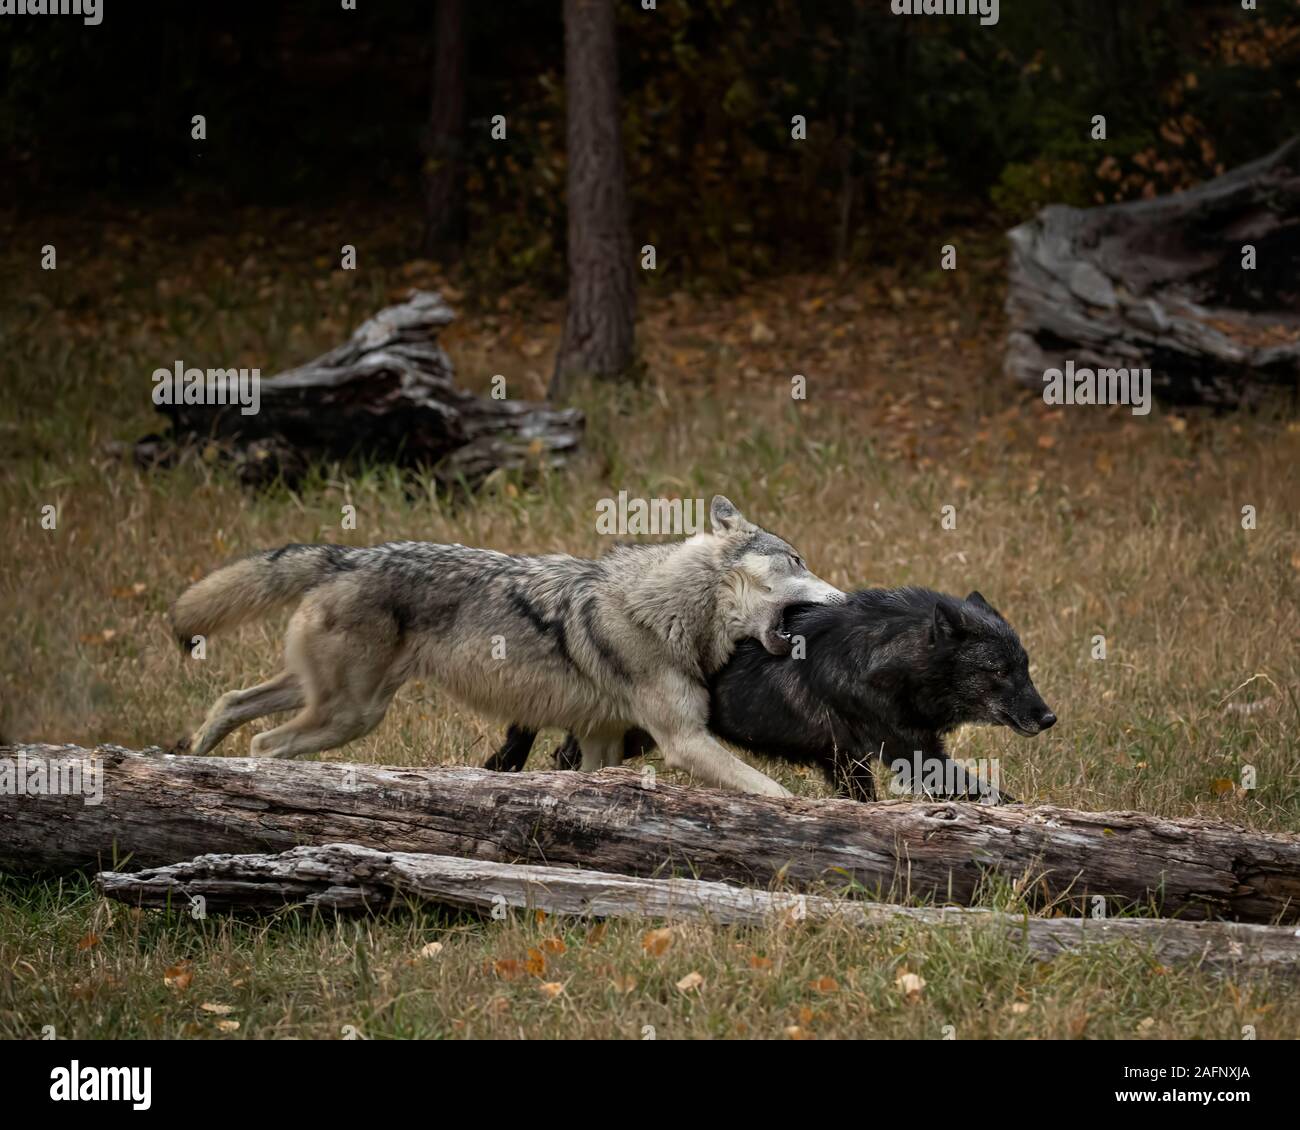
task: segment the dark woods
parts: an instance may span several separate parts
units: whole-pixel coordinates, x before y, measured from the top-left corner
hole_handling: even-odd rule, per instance
[[[1086,204],[1172,191],[1268,152],[1300,129],[1300,6],[1276,0],[1251,13],[1219,0],[1025,0],[1001,5],[997,24],[983,27],[978,18],[893,16],[887,0],[663,0],[647,12],[638,0],[618,0],[615,40],[628,200],[637,242],[671,247],[657,273],[733,285],[775,268],[877,258],[917,235],[968,222],[1015,223],[1049,201]],[[367,0],[352,11],[330,2],[191,3],[108,0],[98,27],[67,17],[6,16],[0,23],[0,173],[29,211],[106,202],[190,201],[214,207],[342,201],[411,215],[410,248],[465,261],[500,285],[523,280],[561,290],[565,281],[565,32],[562,0],[419,4]],[[1104,157],[1088,136],[1095,114],[1108,118]],[[207,142],[191,141],[190,120],[205,114]],[[795,115],[806,119],[806,137],[791,151]],[[505,116],[506,144],[492,134],[496,115]]]

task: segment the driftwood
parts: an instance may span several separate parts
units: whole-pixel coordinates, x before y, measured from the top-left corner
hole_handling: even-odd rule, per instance
[[[1085,368],[1150,368],[1153,394],[1169,402],[1231,406],[1256,399],[1267,385],[1296,387],[1300,379],[1300,137],[1272,154],[1180,194],[1086,209],[1052,205],[1009,233],[1011,248],[1007,310],[1010,324],[1005,363],[1008,375],[1040,391],[1047,368],[1063,369],[1068,361]],[[1256,268],[1243,270],[1243,246],[1255,247]]]
[[[415,467],[432,467],[443,482],[475,482],[497,468],[528,469],[560,465],[577,448],[583,431],[583,414],[573,409],[558,410],[537,402],[479,397],[455,385],[452,362],[435,337],[455,316],[450,307],[435,293],[415,291],[407,301],[381,310],[358,328],[348,342],[305,365],[260,381],[258,411],[246,415],[240,403],[158,404],[173,424],[170,438],[147,437],[135,446],[136,461],[153,464],[174,456],[177,447],[214,445],[214,450],[234,459],[244,480],[262,483],[280,475],[293,480],[314,460],[368,459]],[[224,375],[213,378],[225,401],[237,401],[237,386]]]
[[[0,746],[0,775],[23,757],[28,778],[52,764],[82,775],[83,793],[101,787],[102,802],[80,795],[0,795],[0,869],[120,869],[115,862],[129,855],[133,866],[164,866],[208,853],[266,853],[304,845],[344,842],[384,850],[459,856],[481,860],[567,864],[631,875],[685,875],[765,886],[778,878],[794,887],[854,881],[869,893],[970,903],[991,874],[1016,883],[1032,901],[1067,900],[1089,912],[1099,895],[1114,909],[1134,905],[1183,918],[1220,917],[1250,922],[1300,921],[1300,836],[1252,831],[1206,820],[1172,820],[1130,812],[1088,813],[1053,807],[997,807],[961,802],[855,802],[846,800],[768,799],[656,782],[626,770],[503,774],[472,767],[416,768],[138,753],[114,747]]]
[[[869,930],[897,923],[994,928],[1042,961],[1096,942],[1141,945],[1163,964],[1190,964],[1228,972],[1262,967],[1289,976],[1300,974],[1300,930],[1288,927],[1140,918],[1041,918],[955,907],[903,907],[880,903],[769,891],[690,879],[655,879],[549,866],[505,864],[443,856],[379,851],[348,844],[296,848],[278,855],[206,855],[190,861],[134,873],[102,872],[95,879],[102,894],[134,905],[174,908],[186,913],[243,910],[275,911],[290,903],[321,910],[381,910],[407,900],[427,901],[482,913],[506,907],[540,910],[552,915],[603,918],[701,919],[716,924],[758,926],[805,921],[842,923]]]

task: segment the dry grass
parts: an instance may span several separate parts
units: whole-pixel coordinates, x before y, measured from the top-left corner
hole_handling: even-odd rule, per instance
[[[380,467],[347,473],[328,467],[298,492],[245,493],[219,469],[197,462],[173,473],[143,474],[101,453],[106,440],[130,440],[158,426],[149,401],[151,371],[173,363],[261,365],[267,373],[321,352],[402,285],[443,281],[428,263],[342,274],[312,255],[332,239],[327,224],[244,245],[133,224],[107,227],[101,244],[79,251],[77,229],[36,240],[62,242],[59,272],[33,271],[34,254],[10,252],[0,264],[18,296],[0,309],[0,377],[7,392],[0,451],[6,523],[1,731],[7,739],[166,744],[194,725],[221,690],[252,683],[276,667],[278,622],[214,640],[205,663],[181,661],[163,628],[166,607],[188,580],[234,554],[289,541],[449,540],[519,551],[600,552],[594,505],[609,494],[705,496],[722,490],[798,546],[818,573],[842,587],[917,583],[963,594],[977,587],[1018,627],[1058,727],[1031,741],[1001,729],[970,729],[956,736],[960,755],[1001,758],[1005,786],[1025,800],[1217,817],[1261,828],[1300,831],[1300,768],[1296,755],[1300,548],[1297,520],[1299,426],[1269,412],[1220,418],[1088,408],[1053,410],[1006,387],[998,372],[997,259],[971,252],[961,273],[786,279],[734,299],[655,291],[642,302],[649,382],[641,391],[587,392],[590,440],[579,464],[534,486],[502,478],[470,503],[454,504],[420,480]],[[598,946],[573,929],[543,977],[482,971],[526,956],[558,928],[401,915],[366,923],[193,923],[117,912],[113,924],[84,888],[11,883],[0,905],[0,1034],[27,1034],[47,1022],[87,1035],[174,1035],[215,1030],[199,999],[239,1003],[242,1035],[331,1035],[348,1022],[373,1035],[638,1036],[644,1023],[663,1035],[934,1035],[951,1022],[962,1036],[1079,1035],[1154,1035],[1233,1035],[1242,1022],[1298,1031],[1296,1005],[1263,985],[1243,990],[1189,971],[1150,976],[1150,962],[1131,952],[1057,961],[1041,971],[992,937],[962,932],[878,936],[684,929],[662,960],[640,953],[641,927],[613,925]],[[510,294],[464,317],[445,342],[469,385],[503,372],[515,395],[538,395],[559,330],[558,306]],[[421,685],[408,685],[379,729],[337,756],[403,765],[480,761],[503,731]],[[160,971],[186,955],[194,961],[194,986],[185,994],[164,988]],[[927,979],[921,999],[908,1005],[894,984],[904,965]],[[818,793],[820,781],[763,763],[797,792]],[[807,401],[790,400],[791,373],[808,376]],[[673,987],[693,969],[706,979],[694,994]],[[249,729],[229,738],[222,752],[247,753]],[[358,530],[339,529],[343,504],[357,507]],[[58,506],[58,530],[40,528],[43,505]],[[435,936],[446,944],[435,961],[415,956]],[[956,506],[957,529],[940,528],[942,506]],[[1107,637],[1107,659],[1089,657],[1096,634]],[[1256,507],[1257,529],[1242,530],[1244,505]],[[1257,788],[1232,787],[1253,766]],[[553,1000],[537,986],[563,983]]]

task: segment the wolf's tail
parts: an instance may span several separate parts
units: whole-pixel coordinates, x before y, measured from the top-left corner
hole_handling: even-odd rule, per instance
[[[296,599],[316,585],[354,567],[356,550],[342,546],[315,544],[311,545],[289,545],[255,554],[219,568],[188,588],[173,605],[170,617],[174,634],[183,649],[191,647],[194,636],[209,636],[217,632],[263,616]]]

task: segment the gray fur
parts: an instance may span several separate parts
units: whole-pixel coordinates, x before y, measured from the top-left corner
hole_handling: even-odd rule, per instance
[[[716,496],[711,507],[712,531],[678,542],[619,546],[594,561],[565,555],[519,556],[455,545],[402,541],[364,548],[296,544],[254,555],[215,572],[185,591],[173,610],[173,625],[182,642],[259,616],[299,598],[286,635],[285,671],[265,685],[223,695],[190,742],[193,753],[206,754],[241,723],[274,711],[302,708],[296,718],[253,739],[252,754],[288,757],[329,749],[364,735],[381,721],[397,689],[411,678],[427,678],[486,715],[529,726],[572,729],[582,745],[584,770],[621,762],[623,733],[634,726],[651,732],[669,764],[692,772],[709,784],[771,795],[787,795],[786,790],[727,751],[708,732],[708,677],[726,663],[739,640],[753,636],[774,653],[789,652],[789,642],[780,629],[782,613],[792,603],[842,600],[844,595],[812,574],[789,544],[749,522],[727,499]]]

